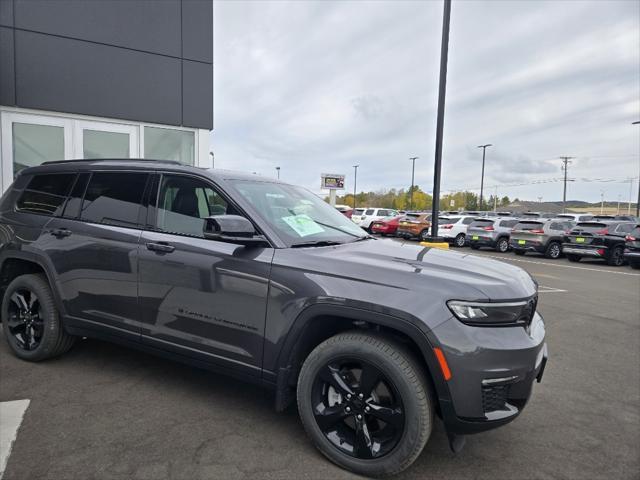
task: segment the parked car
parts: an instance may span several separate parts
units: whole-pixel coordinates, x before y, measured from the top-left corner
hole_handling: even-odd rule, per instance
[[[335,208],[347,218],[351,218],[353,213],[353,208],[347,205],[336,205]]]
[[[592,220],[594,216],[590,213],[582,213],[578,214],[570,213],[561,213],[563,214],[558,214],[554,216],[555,219],[559,219],[568,220],[575,222],[584,222]]]
[[[469,225],[477,218],[473,216],[443,216],[438,218],[438,229],[437,236],[443,238],[454,246],[459,247],[464,247],[467,242],[467,230]]]
[[[380,220],[374,221],[371,226],[371,232],[383,235],[395,235],[398,227],[399,221],[405,215],[398,215],[386,217]]]
[[[605,260],[608,265],[615,266],[621,266],[624,262],[625,237],[634,229],[634,222],[609,221],[591,221],[578,223],[564,238],[562,250],[569,260],[573,262],[578,262],[584,257],[595,258]]]
[[[374,208],[368,208],[363,211],[363,213],[357,216],[355,215],[352,216],[352,220],[358,225],[365,230],[370,231],[371,224],[375,221],[381,220],[386,217],[398,215],[397,211],[392,209]]]
[[[510,240],[510,246],[516,255],[523,255],[527,252],[535,252],[543,254],[548,258],[556,259],[562,255],[562,245],[565,235],[576,225],[573,221],[562,218],[550,219],[545,219],[541,218],[537,220],[521,220],[513,227]]]
[[[509,241],[512,228],[518,223],[518,219],[510,218],[491,218],[486,217],[482,218],[476,218],[469,226],[467,232],[467,237],[469,245],[472,249],[478,249],[482,247],[487,247],[492,248],[499,252],[504,253],[509,250]]]
[[[625,237],[625,241],[624,258],[629,264],[633,269],[640,269],[640,224],[636,224],[633,230]]]
[[[295,401],[306,431],[322,454],[342,467],[367,477],[396,474],[414,463],[431,435],[435,413],[441,417],[452,448],[462,447],[461,435],[497,428],[516,418],[530,400],[534,380],[541,381],[547,359],[544,321],[537,311],[538,285],[528,273],[518,267],[489,259],[372,238],[329,205],[306,189],[256,175],[201,169],[172,162],[134,159],[50,162],[21,171],[0,201],[0,286],[3,336],[14,355],[26,361],[41,361],[66,353],[78,338],[87,337],[115,341],[192,365],[232,375],[275,390],[275,408],[282,410]]]
[[[410,239],[417,238],[421,240],[426,240],[429,236],[429,229],[431,225],[431,214],[425,213],[407,213],[404,217],[400,219],[396,235],[401,238]]]

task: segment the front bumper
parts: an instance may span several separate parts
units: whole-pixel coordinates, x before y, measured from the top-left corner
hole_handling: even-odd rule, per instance
[[[510,422],[518,416],[530,398],[534,381],[541,381],[547,361],[548,354],[545,339],[545,328],[543,318],[536,313],[528,329],[521,327],[488,328],[467,326],[453,318],[437,327],[432,331],[444,351],[452,376],[447,383],[449,399],[440,399],[441,413],[448,432],[455,434],[469,434],[493,429]]]

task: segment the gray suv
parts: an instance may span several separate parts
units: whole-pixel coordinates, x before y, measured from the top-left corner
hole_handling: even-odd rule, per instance
[[[466,236],[470,247],[473,249],[479,249],[482,247],[488,247],[494,249],[499,252],[504,253],[509,250],[509,243],[511,231],[514,225],[518,224],[518,220],[511,217],[503,218],[482,217],[474,220],[468,227]]]
[[[562,244],[564,239],[564,235],[568,232],[575,226],[575,222],[562,218],[551,219],[549,220],[542,218],[538,220],[522,220],[515,225],[511,234],[510,245],[516,255],[523,255],[527,252],[533,252],[540,253],[549,258],[554,259],[559,258],[562,254]]]
[[[318,449],[335,464],[368,477],[398,473],[412,464],[430,438],[436,414],[441,419],[453,450],[461,449],[464,436],[504,425],[518,416],[529,399],[534,381],[541,380],[547,357],[544,321],[537,312],[537,283],[523,269],[488,259],[372,237],[308,190],[255,175],[193,168],[172,162],[130,160],[50,162],[21,171],[0,202],[0,273],[2,331],[11,351],[21,359],[36,362],[63,354],[81,337],[101,338],[250,381],[275,391],[275,408],[281,411],[296,401],[303,425]]]

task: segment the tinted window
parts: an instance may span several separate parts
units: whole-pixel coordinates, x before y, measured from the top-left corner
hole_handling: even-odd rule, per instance
[[[467,217],[462,220],[462,223],[465,225],[469,225],[474,222],[474,218],[471,217]]]
[[[90,175],[90,173],[80,173],[78,176],[69,196],[62,216],[66,218],[78,218],[82,201]]]
[[[91,222],[125,226],[137,226],[140,204],[148,174],[144,173],[122,172],[99,172],[93,174],[89,182],[82,205],[81,214],[81,219]]]
[[[636,238],[640,238],[640,226],[636,226],[630,233],[630,235]]]
[[[578,217],[578,221],[582,221],[581,222],[590,220],[594,217],[590,215],[583,215],[585,216],[580,216]]]
[[[632,224],[619,224],[615,230],[616,233],[629,233],[633,229],[634,225]]]
[[[578,230],[584,232],[592,233],[604,230],[610,225],[598,222],[582,222],[577,224],[574,230]]]
[[[198,179],[176,175],[163,175],[158,202],[156,227],[164,232],[203,237],[204,218],[215,215],[236,214],[231,212],[228,203],[207,183]]]
[[[37,213],[47,215],[59,215],[62,211],[67,196],[71,188],[76,175],[74,172],[67,174],[53,174],[35,175],[31,180],[17,202],[16,207],[18,211]]]
[[[542,229],[544,225],[542,222],[528,221],[521,221],[516,224],[514,228],[517,230],[529,230]]]
[[[367,211],[366,209],[365,215],[373,215],[374,213],[374,209],[368,209]]]
[[[439,217],[439,222],[443,224],[453,224],[457,223],[460,219],[460,217]]]
[[[552,222],[549,228],[552,230],[563,230],[563,224],[555,222]]]
[[[364,211],[364,209],[361,209],[357,208],[359,209],[354,209],[353,214],[354,215],[362,215]]]
[[[380,216],[386,216],[390,215],[389,211],[384,209],[379,209],[377,215]]]
[[[518,222],[518,220],[503,220],[500,225],[503,227],[507,228],[511,228],[515,226]]]
[[[471,223],[469,228],[481,228],[493,225],[494,221],[490,220],[483,219],[481,220],[475,220]]]

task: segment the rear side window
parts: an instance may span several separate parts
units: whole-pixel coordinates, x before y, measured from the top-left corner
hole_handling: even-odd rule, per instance
[[[78,176],[69,196],[62,216],[66,218],[70,218],[74,219],[78,217],[80,212],[80,208],[90,174],[91,173],[80,173]]]
[[[81,210],[81,219],[90,222],[130,227],[138,225],[138,218],[140,205],[148,174],[131,172],[97,172],[92,175],[86,190]]]
[[[471,217],[467,217],[462,220],[462,223],[465,225],[469,225],[474,222],[474,218]]]
[[[615,230],[616,233],[630,233],[634,226],[633,224],[621,224],[617,226]]]
[[[16,211],[35,213],[46,215],[56,216],[60,215],[76,175],[75,173],[61,173],[59,174],[49,174],[35,175],[31,180],[18,200],[16,206]]]

